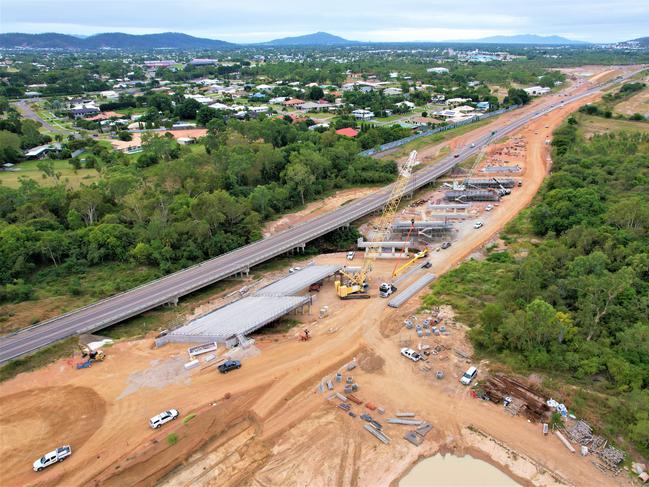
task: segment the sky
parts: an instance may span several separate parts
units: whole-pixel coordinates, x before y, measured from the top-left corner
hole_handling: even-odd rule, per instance
[[[346,2],[309,0],[0,0],[0,32],[19,32],[32,33],[55,32],[78,35],[88,35],[104,32],[122,32],[136,34],[167,32],[181,32],[196,36],[241,43],[266,41],[277,38],[324,31],[353,40],[394,42],[464,40],[496,35],[530,34],[563,36],[572,39],[593,42],[611,42],[649,36],[649,0],[432,0],[357,0]]]

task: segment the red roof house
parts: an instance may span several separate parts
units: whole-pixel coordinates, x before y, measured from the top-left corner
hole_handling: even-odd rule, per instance
[[[336,130],[336,134],[352,138],[357,136],[359,132],[356,129],[349,127],[348,128],[344,128]]]

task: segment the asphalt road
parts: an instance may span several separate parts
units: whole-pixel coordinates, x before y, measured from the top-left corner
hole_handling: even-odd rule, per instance
[[[16,102],[15,101],[14,106],[20,113],[24,118],[30,119],[40,123],[44,129],[50,132],[65,135],[72,133],[68,130],[54,127],[50,123],[46,121],[35,112],[29,105],[27,100],[20,100]],[[34,99],[30,101],[38,101]]]
[[[304,244],[331,231],[344,226],[380,208],[386,203],[390,190],[389,186],[366,197],[354,201],[336,210],[285,231],[133,289],[6,336],[0,338],[0,363],[37,350],[62,339],[78,334],[91,332],[119,322],[148,310],[169,302],[203,287],[233,275]],[[470,141],[475,147],[467,146],[442,160],[438,164],[417,170],[405,190],[406,194],[429,183],[478,152],[492,138],[489,134]],[[522,127],[530,121],[561,106],[558,102],[545,108],[539,108],[535,111],[523,108],[518,117],[504,126],[497,126],[497,137],[501,137]],[[561,98],[566,104],[584,97],[602,88],[595,87],[579,94]]]

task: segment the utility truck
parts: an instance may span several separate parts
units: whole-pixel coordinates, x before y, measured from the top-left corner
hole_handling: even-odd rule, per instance
[[[72,451],[70,445],[65,445],[57,449],[47,453],[33,463],[33,471],[40,471],[47,467],[59,462],[63,461],[70,456]]]

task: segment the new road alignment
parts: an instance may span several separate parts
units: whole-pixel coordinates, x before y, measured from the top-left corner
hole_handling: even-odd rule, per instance
[[[181,297],[208,285],[241,272],[245,272],[254,266],[293,249],[302,247],[308,242],[338,228],[342,227],[382,207],[390,195],[390,185],[373,194],[355,201],[329,213],[262,240],[252,243],[230,252],[125,292],[62,315],[4,337],[0,338],[0,363],[40,349],[59,340],[78,334],[92,332],[114,324],[164,304],[174,302]],[[469,141],[469,145],[442,160],[437,164],[417,171],[404,190],[406,194],[428,184],[480,151],[483,145],[489,142],[492,136],[488,134]],[[499,137],[515,131],[534,119],[540,117],[563,105],[558,103],[526,114],[496,130]],[[591,88],[582,93],[562,98],[563,103],[570,103],[590,95],[608,85],[622,80],[618,79],[603,85]],[[630,78],[636,72],[624,76]]]

